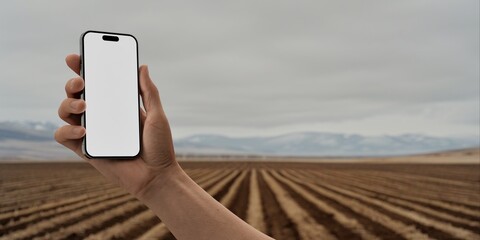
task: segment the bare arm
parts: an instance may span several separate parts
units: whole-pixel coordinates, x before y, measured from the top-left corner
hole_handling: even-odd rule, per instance
[[[214,199],[185,174],[183,170],[178,166],[174,166],[164,175],[152,183],[138,198],[159,216],[166,225],[174,234],[179,239],[270,239],[269,237],[258,231],[243,221]]]
[[[67,97],[59,107],[59,116],[69,124],[58,129],[55,134],[56,140],[86,160],[108,179],[118,184],[136,197],[150,208],[159,217],[178,239],[272,239],[253,228],[235,215],[214,199],[191,179],[176,162],[169,124],[161,104],[158,91],[150,77],[146,66],[141,66],[139,70],[140,74],[140,88],[145,110],[141,110],[142,133],[142,151],[139,157],[129,161],[86,159],[83,155],[81,149],[82,139],[86,132],[84,128],[80,126],[80,118],[87,106],[84,101],[75,97],[83,90],[84,84],[82,79],[78,77],[69,80],[65,88]],[[73,54],[66,57],[67,64],[75,73],[79,74],[80,68],[80,59],[78,55]]]

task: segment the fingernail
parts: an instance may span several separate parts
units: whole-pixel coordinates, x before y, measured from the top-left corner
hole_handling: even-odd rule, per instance
[[[84,134],[84,129],[81,127],[77,127],[73,129],[73,133],[76,135],[80,136]]]

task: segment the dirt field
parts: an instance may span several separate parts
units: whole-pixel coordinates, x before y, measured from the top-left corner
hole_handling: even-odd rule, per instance
[[[240,217],[258,229],[277,239],[480,239],[480,164],[446,164],[322,163],[276,163],[242,162],[231,163],[221,162],[191,162],[182,164],[190,176],[213,196]],[[101,175],[85,163],[23,163],[23,164],[0,164],[0,239],[173,239],[174,237],[160,220],[142,204],[123,191],[105,181]]]

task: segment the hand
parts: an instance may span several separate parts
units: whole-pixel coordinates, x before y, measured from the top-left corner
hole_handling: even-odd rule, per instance
[[[145,111],[141,108],[141,124],[143,133],[141,141],[142,147],[140,155],[136,158],[132,160],[96,159],[87,159],[82,152],[82,140],[87,130],[80,125],[81,116],[87,107],[86,102],[78,98],[84,87],[84,80],[80,77],[76,77],[69,80],[65,87],[67,97],[61,104],[59,108],[58,113],[61,119],[70,124],[59,128],[55,133],[55,137],[56,141],[68,148],[87,161],[99,171],[108,179],[119,184],[129,192],[138,197],[145,191],[151,183],[162,177],[167,177],[172,170],[179,167],[178,163],[176,162],[170,128],[161,104],[158,90],[150,78],[147,65],[142,65],[139,69],[139,79],[141,95]],[[66,63],[78,76],[80,73],[80,57],[74,53],[66,57]]]

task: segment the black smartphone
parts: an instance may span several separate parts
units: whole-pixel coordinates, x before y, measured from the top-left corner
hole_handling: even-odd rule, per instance
[[[82,124],[86,129],[86,134],[83,140],[83,154],[89,158],[135,158],[140,152],[140,111],[138,59],[138,43],[135,37],[129,34],[94,31],[87,31],[81,35],[80,41],[81,63],[81,75],[86,83],[82,96],[86,103],[86,110],[82,117]]]

